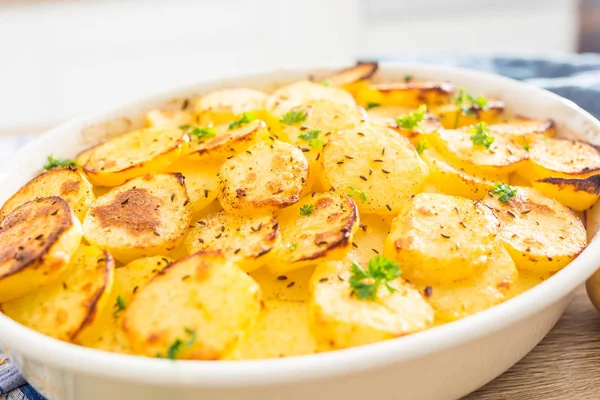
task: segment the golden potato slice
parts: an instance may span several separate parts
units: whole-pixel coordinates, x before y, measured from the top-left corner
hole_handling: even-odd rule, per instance
[[[401,278],[397,278],[389,282],[389,286],[397,290],[391,293],[383,287],[379,288],[375,301],[358,299],[354,294],[349,282],[351,262],[327,262],[318,265],[310,281],[311,295],[309,306],[309,322],[319,350],[324,351],[352,347],[390,339],[419,331],[425,329],[433,324],[434,314],[433,310],[416,289]]]
[[[378,64],[375,62],[358,62],[356,65],[336,72],[322,81],[322,84],[337,87],[344,87],[357,82],[370,79],[378,70]]]
[[[348,198],[332,192],[314,194],[303,198],[296,204],[279,212],[277,219],[280,225],[282,241],[277,256],[268,266],[269,270],[274,274],[279,275],[323,260],[344,258],[349,251],[353,235],[359,223],[357,208],[354,202]]]
[[[432,282],[428,283],[419,282],[415,284],[435,311],[436,320],[440,322],[448,322],[483,311],[512,297],[514,290],[513,286],[517,283],[519,274],[513,261],[504,247],[497,242],[496,245],[488,255],[486,264],[483,268],[472,275],[460,280],[441,283]]]
[[[348,255],[348,259],[356,262],[362,265],[368,265],[369,260],[377,254],[383,254],[385,241],[390,231],[390,223],[382,216],[374,214],[365,214],[360,216],[360,224],[353,237],[352,247]]]
[[[150,280],[172,262],[169,258],[156,256],[138,259],[121,267],[115,269],[113,288],[107,301],[107,305],[97,319],[87,330],[85,334],[78,337],[76,342],[81,345],[108,351],[126,354],[135,354],[122,327],[123,316],[127,308],[138,291],[142,289]]]
[[[354,199],[362,213],[395,214],[408,198],[422,189],[428,174],[428,169],[408,140],[390,129],[371,125],[364,125],[359,127],[340,131],[336,134],[332,134],[323,152],[322,157],[326,178],[339,193],[358,194]]]
[[[472,174],[494,176],[510,173],[526,165],[529,154],[520,144],[509,136],[487,133],[487,137],[493,140],[488,148],[479,144],[473,139],[474,133],[466,128],[458,130],[441,130],[428,137],[428,141],[445,157],[455,165],[463,167]]]
[[[95,197],[91,183],[83,176],[77,168],[69,167],[67,168],[55,168],[40,175],[30,181],[5,202],[0,211],[0,220],[4,218],[15,209],[19,206],[29,201],[44,197],[57,196],[62,198],[72,208],[79,219],[83,220],[91,203],[94,201]]]
[[[207,216],[199,220],[188,232],[183,243],[189,255],[204,250],[220,250],[228,260],[236,260],[239,267],[248,273],[268,263],[274,254],[273,250],[279,243],[279,225],[271,216],[257,217],[241,217],[227,214],[223,211]]]
[[[395,106],[378,106],[370,109],[367,113],[371,124],[383,126],[396,130],[408,138],[411,139],[421,135],[430,135],[443,127],[436,115],[430,112],[426,112],[422,120],[416,126],[404,125],[402,126],[398,124],[397,120],[418,110],[414,108]]]
[[[176,173],[168,174],[149,174],[143,177],[133,179],[101,196],[92,204],[83,224],[85,238],[91,243],[106,249],[118,260],[124,263],[143,257],[158,255],[168,255],[184,236],[191,219],[192,205],[186,191],[183,175]]]
[[[257,90],[245,88],[236,88],[219,90],[208,94],[198,99],[195,105],[195,110],[199,125],[215,125],[228,123],[236,119],[241,114],[245,112],[259,112],[264,110],[268,95],[263,92]]]
[[[197,214],[206,208],[216,199],[217,195],[218,180],[216,174],[218,167],[217,163],[200,162],[196,160],[184,158],[171,165],[168,169],[169,172],[181,173],[185,179],[185,186],[193,207],[193,214]]]
[[[558,178],[553,177],[537,179],[531,183],[532,187],[546,196],[557,200],[564,205],[569,207],[576,211],[583,211],[591,207],[597,201],[600,196],[600,175],[593,175],[589,177],[580,179]]]
[[[494,123],[498,121],[503,112],[505,107],[505,103],[499,100],[488,100],[486,107],[482,108],[475,104],[470,106],[466,112],[459,108],[453,103],[446,104],[432,108],[432,112],[438,116],[442,125],[447,129],[454,129],[479,123],[479,122]]]
[[[259,142],[262,136],[268,135],[267,126],[262,120],[254,120],[240,127],[231,129],[229,124],[218,125],[212,128],[204,128],[207,129],[212,129],[206,137],[201,138],[197,137],[192,134],[189,151],[189,156],[193,159],[198,159],[204,162],[219,163],[235,154],[240,153],[246,150],[251,146]]]
[[[81,224],[67,203],[59,197],[47,197],[30,201],[18,207],[0,221],[0,302],[8,301],[21,296],[41,286],[56,280],[67,268],[72,256],[79,246],[82,236]]]
[[[293,108],[305,103],[316,100],[327,100],[332,102],[345,104],[349,106],[355,106],[356,103],[352,95],[346,91],[341,89],[307,81],[300,81],[278,89],[266,100],[266,110],[275,117],[280,117]]]
[[[146,126],[150,128],[165,129],[176,129],[182,126],[192,124],[194,121],[193,117],[191,113],[183,110],[168,110],[154,109],[156,110],[151,110],[146,113],[145,118]]]
[[[307,178],[308,168],[308,162],[300,150],[287,143],[277,141],[273,142],[259,142],[244,152],[236,155],[224,162],[217,173],[219,183],[217,196],[224,210],[231,214],[246,215],[266,214],[280,208],[286,207],[298,201]]]
[[[358,103],[363,106],[376,105],[387,106],[414,107],[424,104],[428,105],[441,103],[447,101],[453,96],[455,89],[453,85],[447,82],[423,81],[412,80],[405,82],[386,83],[372,84],[358,91],[356,95]]]
[[[96,320],[106,306],[113,283],[114,261],[109,253],[95,246],[82,245],[72,258],[67,273],[60,280],[38,288],[17,299],[2,304],[2,310],[7,316],[28,327],[44,334],[66,341],[72,340],[83,334]]]
[[[473,276],[487,266],[494,248],[497,244],[496,235],[498,233],[497,220],[486,207],[464,198],[439,194],[421,193],[407,201],[392,223],[391,232],[385,242],[384,255],[396,261],[402,266],[403,276],[411,282],[428,284],[432,282],[449,283]]]
[[[435,187],[435,192],[464,197],[474,200],[478,200],[485,195],[493,188],[494,182],[498,181],[502,182],[506,182],[508,178],[506,174],[491,175],[482,177],[471,174],[465,171],[464,168],[457,168],[442,157],[440,153],[434,148],[428,148],[421,153],[421,157],[425,161],[429,168],[429,174],[427,182]]]
[[[519,117],[510,119],[506,122],[488,125],[490,130],[493,134],[498,134],[509,135],[515,137],[526,137],[533,134],[537,135],[540,134],[545,136],[552,137],[555,135],[555,124],[553,120],[549,119],[542,120],[536,119],[530,119],[522,117]]]
[[[187,133],[178,129],[146,128],[127,133],[93,148],[88,160],[83,165],[83,169],[93,184],[100,186],[114,186],[123,184],[126,180],[152,172],[162,172],[181,155],[185,153],[190,138]]]
[[[257,283],[244,272],[217,252],[199,252],[189,257],[181,259],[171,264],[139,291],[126,309],[123,324],[127,337],[136,352],[153,357],[157,356],[174,359],[197,359],[214,360],[222,358],[246,335],[260,314],[261,306],[261,291]]]
[[[501,224],[499,236],[516,264],[517,268],[538,273],[548,273],[560,270],[579,254],[587,246],[586,232],[581,220],[569,209],[553,199],[547,197],[532,188],[517,187],[515,196],[507,202],[500,202],[498,196],[486,196],[482,201],[498,218]]]

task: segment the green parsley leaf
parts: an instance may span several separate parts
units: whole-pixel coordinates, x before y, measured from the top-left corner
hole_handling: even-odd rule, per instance
[[[288,244],[287,246],[290,251],[293,251],[297,249],[298,245],[297,243],[290,243],[292,244]]]
[[[311,203],[310,205],[305,205],[300,208],[300,215],[303,216],[309,216],[313,213],[314,209],[314,207]]]
[[[332,84],[330,80],[325,80],[321,82],[322,85],[328,87],[332,86]]]
[[[291,110],[289,111],[283,115],[279,122],[283,124],[290,125],[294,125],[301,122],[305,121],[307,115],[305,112],[298,110]]]
[[[480,122],[480,123],[473,125],[469,127],[468,132],[472,134],[470,138],[474,145],[483,147],[489,149],[494,141],[494,138],[491,134],[486,122]]]
[[[414,76],[409,74],[406,74],[404,77],[404,82],[406,83],[410,83],[414,78]]]
[[[422,154],[424,150],[425,150],[431,147],[429,143],[425,138],[418,143],[416,150],[419,153],[417,154]]]
[[[498,201],[505,203],[511,200],[515,196],[517,192],[516,188],[512,187],[505,183],[498,183],[497,181],[494,185],[490,193],[494,195],[498,195]]]
[[[47,163],[42,167],[46,170],[50,170],[59,167],[75,167],[79,164],[75,161],[76,160],[55,158],[51,155],[47,157]]]
[[[458,127],[459,118],[461,114],[473,117],[477,117],[476,109],[485,110],[487,109],[487,99],[482,96],[475,98],[466,92],[461,88],[458,93],[453,102],[457,108],[461,112],[456,113],[454,128]]]
[[[530,146],[531,145],[527,144],[523,146],[523,149],[529,152],[530,148]]]
[[[157,353],[156,357],[161,358],[168,358],[172,360],[175,360],[177,356],[180,352],[189,348],[195,343],[196,339],[196,331],[188,328],[185,328],[185,333],[190,337],[185,341],[177,337],[169,347],[168,346],[166,357],[160,354],[162,353]]]
[[[309,143],[311,147],[320,147],[324,146],[325,142],[321,140],[318,139],[318,137],[322,132],[323,131],[316,129],[312,129],[314,130],[308,130],[303,133],[299,135],[299,139],[303,140]]]
[[[365,107],[366,110],[369,110],[373,108],[380,107],[381,105],[380,103],[372,102],[368,102]]]
[[[421,105],[418,109],[410,113],[403,116],[397,118],[396,123],[401,127],[405,129],[413,129],[417,127],[422,121],[427,111],[426,105]]]
[[[114,316],[119,312],[125,309],[126,308],[126,304],[125,299],[122,295],[118,295],[116,299],[115,308],[113,315]]]
[[[367,201],[367,195],[365,191],[366,190],[359,190],[352,186],[348,187],[349,191],[347,194],[347,197],[352,198],[358,195],[360,199],[363,203]]]
[[[239,120],[230,123],[228,128],[229,130],[233,130],[238,128],[257,119],[257,117],[256,113],[252,112],[243,112]]]
[[[388,284],[401,275],[401,271],[399,265],[393,261],[380,255],[378,255],[369,260],[369,264],[367,270],[362,269],[362,267],[356,263],[352,263],[351,272],[352,274],[349,280],[350,285],[356,297],[362,300],[368,300],[375,301],[380,286],[385,286],[391,294],[397,290]]]
[[[205,140],[203,139],[213,138],[217,136],[215,129],[212,127],[205,127],[193,126],[188,128],[188,134],[195,137],[199,140]]]

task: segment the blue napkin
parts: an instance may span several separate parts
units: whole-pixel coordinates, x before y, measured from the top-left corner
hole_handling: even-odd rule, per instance
[[[467,55],[430,55],[412,56],[402,55],[382,57],[381,60],[390,60],[418,62],[458,66],[486,71],[529,82],[547,89],[573,101],[596,117],[600,119],[600,54],[567,55],[563,56],[543,58],[512,57],[506,56],[490,57]],[[0,396],[4,395],[3,400],[44,400],[18,373],[10,361],[6,360],[0,367]],[[24,142],[22,138],[0,138],[0,157],[11,153]],[[0,362],[4,359],[0,351]]]

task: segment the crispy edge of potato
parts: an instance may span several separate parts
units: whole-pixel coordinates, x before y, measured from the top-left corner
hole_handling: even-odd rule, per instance
[[[438,106],[431,109],[432,112],[437,115],[445,129],[456,129],[482,122],[486,122],[490,124],[495,123],[498,117],[503,114],[505,108],[505,104],[503,101],[494,99],[488,99],[487,107],[483,108],[476,104],[471,105],[468,109],[469,114],[465,114],[465,110],[460,112],[457,119],[457,106],[451,103]]]
[[[561,203],[577,211],[583,211],[591,207],[597,201],[600,196],[600,174],[581,179],[565,178],[559,178],[551,177],[532,180],[532,187],[536,189],[546,196],[556,199]]]
[[[530,157],[529,164],[525,170],[519,172],[524,178],[531,180],[550,177],[573,178],[585,178],[600,173],[600,149],[586,142],[562,138],[551,138],[541,135],[535,135],[533,134],[528,136],[528,141]],[[548,160],[537,156],[540,143],[552,143],[557,146],[560,150],[564,150],[567,146],[560,145],[563,143],[583,147],[589,152],[597,157],[597,163],[593,168],[585,167],[581,169],[573,171],[560,171],[553,166],[549,166],[543,162]],[[567,159],[566,163],[574,165],[573,155],[577,154],[581,155],[582,151],[570,153],[568,158],[561,154],[563,159]],[[544,150],[552,151],[551,147],[545,145]],[[561,157],[554,157],[554,153],[551,160],[560,160]]]
[[[520,116],[515,117],[517,118],[509,119],[505,122],[495,123],[488,126],[492,134],[505,134],[518,137],[527,136],[533,134],[538,134],[550,137],[554,136],[556,132],[556,123],[551,119],[546,119],[542,120],[532,119]],[[528,129],[522,128],[522,132],[514,133],[514,129],[520,125],[522,126],[534,125]],[[513,128],[512,132],[510,128]]]
[[[323,84],[327,84],[338,87],[341,87],[355,83],[359,81],[370,79],[378,70],[378,62],[361,62],[359,61],[353,66],[337,71],[320,82]]]

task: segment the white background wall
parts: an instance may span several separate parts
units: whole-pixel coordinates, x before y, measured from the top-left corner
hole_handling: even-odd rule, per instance
[[[348,61],[358,57],[374,57],[411,52],[454,51],[547,53],[573,51],[576,43],[576,0],[423,0],[419,1],[369,0],[199,0],[57,0],[0,2],[0,133],[28,133],[42,130],[73,116],[92,112],[96,109],[193,81],[241,71],[300,63],[306,64],[337,60]]]

